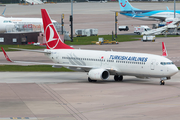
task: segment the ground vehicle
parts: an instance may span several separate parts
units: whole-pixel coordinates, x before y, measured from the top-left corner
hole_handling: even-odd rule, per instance
[[[142,41],[144,42],[148,41],[155,42],[155,36],[143,36]]]
[[[128,31],[129,29],[129,27],[127,26],[119,26],[119,31]]]
[[[138,27],[140,26],[136,27],[134,27],[134,33],[138,34],[139,36],[142,32],[151,30],[148,26],[142,25],[143,26]]]
[[[144,25],[139,26],[141,27],[137,26],[139,27],[134,27],[134,33],[138,34],[139,36],[142,32],[151,30],[148,26]]]

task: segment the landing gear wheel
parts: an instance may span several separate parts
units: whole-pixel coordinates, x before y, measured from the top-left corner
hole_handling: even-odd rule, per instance
[[[114,80],[117,81],[118,81],[118,75],[114,75]]]
[[[121,75],[114,75],[114,80],[117,81],[122,81],[123,80],[123,76]]]
[[[91,82],[97,82],[97,80],[91,80],[88,76],[88,81]]]
[[[164,85],[165,83],[162,79],[160,82],[160,85]]]

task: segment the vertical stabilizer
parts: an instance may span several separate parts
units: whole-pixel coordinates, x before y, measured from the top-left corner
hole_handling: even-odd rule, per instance
[[[135,8],[131,6],[131,4],[127,1],[129,0],[119,0],[119,4],[121,12],[122,11],[128,11],[137,10],[141,10],[136,8]]]
[[[166,56],[168,56],[165,44],[166,43],[162,42],[162,56],[168,57]]]
[[[41,9],[42,18],[43,22],[44,32],[46,39],[46,43],[47,49],[73,49],[73,48],[63,43],[62,39],[61,39],[56,30],[51,20],[51,19],[48,14],[46,10],[45,9]]]
[[[5,8],[2,14],[4,17],[5,15],[6,8]]]

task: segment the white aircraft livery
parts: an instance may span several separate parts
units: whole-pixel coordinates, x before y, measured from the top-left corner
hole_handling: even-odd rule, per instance
[[[14,29],[18,29],[18,26],[17,25],[21,24],[25,25],[22,27],[27,28],[33,28],[37,30],[38,28],[39,32],[43,26],[42,23],[43,25],[42,20],[42,18],[22,18],[18,17],[20,18],[14,17],[3,17],[6,15],[4,15],[6,8],[5,8],[2,14],[4,16],[0,16],[0,33],[3,33],[8,31],[12,31]],[[54,23],[56,23],[56,21],[54,20],[51,21]]]
[[[4,17],[0,16],[0,33],[4,33],[5,32],[9,30],[7,29],[11,29],[15,28],[15,24],[11,21],[10,20],[6,20]]]
[[[140,53],[122,52],[105,51],[87,50],[75,49],[63,43],[61,39],[56,31],[54,26],[51,21],[50,17],[45,9],[41,9],[42,16],[43,20],[44,31],[46,36],[46,44],[47,48],[43,51],[31,50],[27,50],[29,51],[39,52],[43,53],[53,61],[55,63],[41,63],[33,62],[13,61],[11,60],[6,53],[2,47],[2,49],[7,60],[11,62],[26,63],[40,64],[49,65],[53,65],[53,67],[58,67],[56,68],[64,67],[77,71],[88,72],[88,81],[91,82],[95,82],[98,80],[106,80],[108,79],[110,75],[114,75],[114,80],[117,81],[122,81],[124,76],[126,75],[133,76],[140,78],[160,78],[160,84],[164,86],[165,80],[166,80],[170,79],[172,75],[176,74],[178,71],[177,67],[174,65],[172,61],[165,57],[167,56],[167,55],[164,43],[162,44],[163,46],[163,55],[161,56],[157,55]],[[18,49],[21,50],[25,50],[27,49]]]

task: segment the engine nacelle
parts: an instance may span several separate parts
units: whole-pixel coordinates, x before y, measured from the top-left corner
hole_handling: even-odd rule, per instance
[[[108,70],[104,69],[91,69],[88,74],[89,78],[93,80],[106,80],[109,78],[109,74],[110,75]]]

